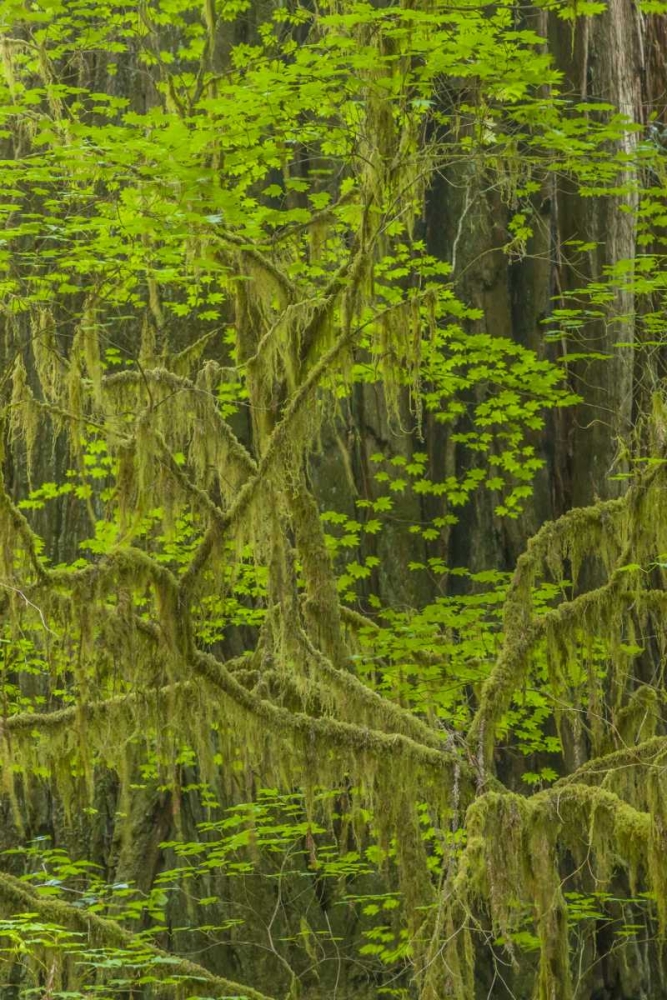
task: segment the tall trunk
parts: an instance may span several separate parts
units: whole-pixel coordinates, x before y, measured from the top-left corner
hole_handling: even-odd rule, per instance
[[[571,413],[565,440],[560,440],[557,463],[569,471],[569,506],[585,505],[596,499],[617,496],[624,490],[624,478],[612,478],[627,473],[633,409],[633,355],[635,332],[633,291],[615,287],[612,301],[606,304],[604,317],[586,322],[569,350],[596,356],[578,361],[568,368],[573,387],[584,399]],[[551,19],[550,38],[554,58],[564,74],[564,90],[587,102],[608,102],[634,123],[642,120],[641,80],[644,70],[643,24],[635,6],[630,0],[611,0],[603,14],[582,23]],[[619,169],[616,185],[629,189],[611,197],[583,197],[574,191],[560,190],[556,199],[556,250],[558,257],[558,285],[561,296],[604,277],[605,270],[624,260],[631,261],[635,255],[637,193],[632,189],[630,172]],[[631,155],[637,138],[628,132],[618,146],[621,151]],[[596,244],[595,248],[578,252],[571,241]]]

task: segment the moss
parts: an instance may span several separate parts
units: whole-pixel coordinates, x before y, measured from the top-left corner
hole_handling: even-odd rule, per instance
[[[5,492],[0,493],[0,552],[8,613],[17,629],[59,626],[58,651],[75,675],[79,706],[7,719],[3,735],[3,778],[20,816],[23,774],[50,766],[66,807],[73,811],[83,790],[90,798],[96,768],[105,765],[120,775],[122,812],[131,813],[130,788],[142,746],[152,746],[165,784],[179,785],[172,765],[180,739],[196,749],[201,775],[233,781],[215,760],[235,761],[282,786],[312,788],[350,779],[359,785],[359,801],[379,808],[382,841],[395,843],[422,1000],[473,997],[473,928],[481,910],[514,959],[512,936],[528,913],[540,939],[539,1000],[571,995],[567,953],[567,915],[559,868],[564,847],[587,859],[604,885],[625,865],[634,884],[642,874],[664,901],[667,816],[661,767],[665,744],[646,740],[655,722],[655,688],[634,686],[631,644],[663,612],[666,598],[626,564],[653,560],[667,548],[667,514],[663,473],[643,477],[622,499],[571,512],[539,531],[518,563],[505,608],[503,647],[482,693],[465,751],[455,753],[427,723],[365,687],[351,672],[344,624],[355,616],[341,610],[318,514],[305,472],[337,380],[348,379],[353,350],[363,338],[383,380],[390,420],[400,426],[405,384],[420,433],[420,370],[424,312],[434,311],[432,291],[369,314],[374,265],[389,246],[390,216],[405,218],[409,232],[432,162],[400,107],[385,97],[373,67],[358,81],[366,96],[358,157],[364,167],[354,195],[362,204],[349,249],[318,290],[292,282],[289,240],[304,234],[296,227],[262,247],[220,225],[206,247],[197,233],[184,246],[190,275],[205,250],[233,268],[234,281],[219,270],[223,290],[235,296],[238,366],[251,405],[254,458],[221,415],[216,392],[226,376],[220,363],[201,359],[220,331],[199,338],[179,353],[171,350],[157,282],[148,277],[137,370],[105,373],[100,362],[101,304],[88,298],[66,360],[57,351],[54,317],[45,309],[37,315],[32,350],[37,377],[36,399],[21,354],[14,365],[9,415],[11,444],[32,458],[40,418],[65,431],[74,460],[83,468],[81,427],[98,431],[118,469],[115,485],[123,543],[78,572],[49,569],[40,556],[39,540]],[[511,794],[492,778],[497,727],[540,652],[547,656],[551,694],[565,704],[561,716],[576,719],[597,753],[608,749],[605,710],[610,709],[619,741],[640,743],[580,768],[573,779],[530,797]],[[226,664],[195,646],[192,614],[200,594],[222,595],[228,553],[249,544],[269,576],[266,622],[252,663]],[[146,549],[126,543],[144,513],[160,505],[165,527],[185,508],[203,530],[187,565],[172,573]],[[466,849],[445,851],[441,871],[432,876],[420,831],[416,797],[424,798],[437,822],[454,833],[465,809]],[[534,607],[534,587],[572,576],[572,592],[549,610]],[[396,73],[405,68],[398,38],[375,29],[357,41],[391,50]],[[112,935],[125,934],[66,907],[48,912]],[[570,691],[570,667],[578,655],[589,667],[585,696]],[[582,644],[582,634],[599,639],[610,663],[602,682],[592,641]],[[136,866],[130,819],[118,825],[128,859]],[[310,224],[312,257],[316,257],[328,216]],[[205,4],[209,57],[216,46],[213,5]],[[118,682],[132,693],[105,698],[118,663]],[[24,900],[14,882],[0,884],[13,906]],[[210,978],[208,989],[257,994]],[[499,177],[507,198],[518,184],[515,174]],[[303,574],[305,593],[300,603],[296,563]]]
[[[27,373],[22,354],[19,353],[13,365],[11,380],[11,397],[9,407],[9,430],[15,443],[22,442],[25,446],[29,477],[32,471],[34,450],[39,424],[39,413],[33,393],[29,385]]]
[[[641,571],[631,567],[655,558],[663,542],[646,525],[660,533],[664,515],[664,483],[658,471],[652,471],[619,500],[600,502],[589,508],[574,510],[538,531],[519,560],[505,605],[503,649],[482,692],[480,705],[470,731],[470,746],[476,751],[481,746],[486,767],[491,761],[497,724],[508,708],[514,693],[521,688],[538,644],[545,638],[552,688],[560,700],[568,686],[567,665],[570,659],[581,655],[581,635],[598,636],[607,646],[612,671],[613,703],[620,712],[629,680],[631,660],[626,650],[632,647],[634,626],[627,610],[636,608],[641,614],[653,600],[643,586]],[[564,600],[556,607],[536,614],[532,606],[532,587],[544,577],[562,577],[564,560],[569,560],[575,581],[583,560],[591,553],[601,556],[608,576],[604,583]],[[605,732],[600,700],[598,673],[592,648],[589,655],[588,719],[596,752],[604,749]]]
[[[93,946],[122,948],[131,953],[137,946],[132,932],[123,928],[116,922],[78,908],[63,901],[39,896],[18,879],[0,872],[0,902],[13,913],[27,912],[38,913],[42,919],[52,924],[83,934]],[[169,958],[166,974],[174,974],[185,978],[190,977],[194,988],[198,988],[198,983],[204,983],[206,989],[228,994],[242,995],[249,1000],[271,1000],[271,998],[247,986],[213,975],[202,966],[183,958],[174,964],[172,956],[142,940],[141,949],[144,954],[149,954],[159,960]],[[159,976],[163,967],[158,963],[154,968],[153,974]]]
[[[594,871],[598,892],[611,884],[618,865],[627,867],[632,885],[636,885],[640,871],[646,871],[654,892],[661,893],[664,875],[654,867],[653,857],[657,857],[657,841],[663,835],[656,832],[654,813],[639,811],[607,789],[568,782],[528,798],[507,793],[486,793],[469,807],[466,822],[468,839],[456,880],[456,893],[471,906],[475,897],[487,900],[496,933],[510,943],[514,932],[519,929],[527,908],[533,910],[536,933],[540,941],[540,964],[536,996],[543,1000],[572,996],[567,939],[567,905],[561,890],[560,849],[563,844]]]
[[[297,551],[305,578],[306,596],[304,607],[304,615],[315,645],[335,666],[342,667],[348,662],[342,631],[338,594],[330,559],[326,548],[322,526],[316,502],[307,487],[303,474],[297,474],[288,501],[293,525]]]
[[[57,402],[62,398],[63,384],[67,366],[65,360],[59,352],[56,340],[56,327],[55,320],[51,311],[44,307],[38,311],[34,321],[34,327],[31,344],[37,377],[44,397],[51,402]]]

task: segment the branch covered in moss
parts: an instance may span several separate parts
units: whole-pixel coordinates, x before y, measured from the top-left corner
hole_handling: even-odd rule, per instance
[[[667,763],[667,736],[655,736],[637,745],[620,749],[588,761],[571,773],[559,779],[551,788],[555,789],[564,787],[573,783],[599,782],[623,770],[641,768],[644,779],[649,769],[655,767],[664,768]]]
[[[642,588],[629,589],[628,562],[643,556],[637,540],[643,522],[640,507],[654,496],[664,505],[664,474],[661,468],[650,472],[629,490],[622,498],[598,503],[586,508],[578,508],[543,526],[529,542],[526,550],[519,559],[505,603],[503,647],[491,673],[484,685],[479,705],[469,733],[469,744],[486,766],[490,765],[494,751],[496,726],[509,707],[514,692],[520,689],[529,668],[532,650],[542,637],[550,633],[562,640],[586,622],[587,616],[594,615],[598,626],[613,616],[620,617],[619,605],[628,606],[643,600]],[[562,572],[564,559],[570,559],[575,579],[584,558],[600,556],[605,561],[608,578],[604,583],[536,616],[533,612],[532,589],[537,579],[545,570],[558,579]],[[649,542],[642,547],[649,549],[662,520],[657,511],[653,511],[650,521]]]
[[[139,371],[129,370],[114,373],[105,377],[102,382],[103,388],[111,388],[124,385],[140,385],[147,382],[168,387],[173,393],[187,392],[210,399],[211,404],[209,415],[215,422],[216,431],[222,436],[230,455],[245,475],[253,475],[257,467],[253,458],[236,436],[220,412],[214,397],[187,377],[179,375],[164,368],[158,367]]]
[[[0,521],[10,526],[22,542],[38,580],[44,582],[47,578],[47,570],[39,554],[40,540],[30,526],[27,519],[11,500],[5,489],[4,479],[0,474]],[[1,511],[4,507],[4,518]]]
[[[359,710],[365,712],[375,728],[405,735],[420,743],[441,750],[443,746],[442,735],[411,712],[368,687],[352,673],[337,669],[322,653],[313,646],[305,632],[301,631],[301,638],[309,654],[316,662],[328,684],[339,691],[347,700],[357,704]]]
[[[255,718],[278,737],[300,742],[327,753],[339,749],[361,754],[369,754],[379,759],[384,757],[401,759],[423,767],[442,784],[449,787],[454,769],[461,769],[470,777],[473,769],[456,753],[444,747],[436,749],[399,732],[391,734],[330,718],[316,718],[300,713],[294,713],[259,698],[244,688],[228,670],[212,654],[196,651],[192,659],[192,667],[203,677],[233,700],[236,705]]]
[[[60,900],[41,897],[24,883],[9,874],[0,872],[0,899],[15,914],[26,912],[37,912],[42,919],[85,935],[98,946],[107,946],[126,950],[130,962],[133,949],[138,943],[132,933],[113,920],[86,911]],[[162,960],[169,959],[169,965],[157,963],[153,971],[154,975],[178,976],[195,984],[205,983],[207,989],[252,1000],[272,1000],[272,998],[249,987],[210,973],[205,967],[185,958],[179,958],[178,962],[172,962],[174,956],[165,951],[142,940],[140,944],[141,951]]]

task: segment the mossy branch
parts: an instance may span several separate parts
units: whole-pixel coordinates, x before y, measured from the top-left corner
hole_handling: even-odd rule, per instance
[[[317,666],[328,686],[339,691],[349,709],[351,703],[357,705],[357,710],[366,714],[369,722],[376,729],[405,735],[419,743],[441,750],[444,744],[442,736],[417,716],[368,687],[352,673],[338,669],[320,651],[315,648],[306,633],[302,629],[300,636],[309,656],[316,660]]]
[[[624,770],[641,768],[644,778],[651,768],[664,769],[667,762],[667,736],[655,736],[635,746],[622,748],[591,760],[582,765],[572,773],[561,778],[553,785],[552,789],[562,788],[573,783],[581,784],[588,782],[596,783]]]
[[[155,430],[153,434],[159,448],[162,462],[169,473],[185,494],[191,496],[205,512],[209,514],[212,520],[218,524],[223,524],[225,520],[225,513],[212,499],[208,491],[200,487],[188,476],[186,472],[176,461],[163,436]]]
[[[138,371],[130,370],[114,373],[105,377],[102,382],[102,387],[108,389],[124,385],[140,385],[147,382],[168,387],[173,394],[184,392],[192,393],[205,398],[211,403],[209,413],[214,422],[216,430],[224,440],[230,457],[236,462],[240,471],[249,476],[257,471],[256,463],[250,454],[237,437],[218,409],[215,397],[188,378],[161,367]],[[155,406],[161,405],[159,401]]]
[[[71,589],[80,584],[109,580],[111,573],[127,574],[131,578],[133,574],[149,577],[156,586],[170,590],[175,594],[177,590],[177,579],[167,567],[158,562],[148,553],[132,545],[119,545],[116,549],[106,555],[98,562],[76,570],[62,569],[48,570],[47,581],[53,585]]]
[[[206,989],[230,995],[241,996],[250,1000],[273,1000],[269,996],[251,988],[211,973],[204,967],[186,958],[179,958],[178,962],[171,961],[175,956],[142,940],[138,943],[133,934],[115,921],[86,911],[60,900],[42,897],[20,880],[8,874],[0,872],[0,899],[15,913],[36,912],[46,921],[85,935],[95,945],[117,948],[125,951],[130,963],[133,949],[140,945],[141,952],[162,960],[166,958],[170,960],[168,965],[158,963],[152,971],[152,975],[178,976],[193,983],[193,987],[206,983]]]
[[[620,499],[599,502],[586,508],[578,508],[543,526],[529,542],[527,548],[518,561],[504,607],[504,642],[496,663],[483,688],[478,709],[471,725],[469,743],[486,767],[490,766],[494,751],[496,726],[509,707],[514,692],[520,688],[530,664],[530,655],[537,642],[551,629],[570,632],[590,614],[595,613],[599,619],[617,612],[629,580],[623,564],[634,554],[633,538],[621,530],[629,515],[654,487],[662,487],[661,468],[647,474]],[[587,534],[593,525],[603,541],[614,535],[616,551],[615,565],[608,569],[608,579],[601,586],[583,593],[538,616],[533,613],[532,588],[542,568],[559,563],[568,546],[571,558],[579,563],[584,555],[597,555],[597,551],[585,552]],[[642,600],[641,589],[627,592],[627,604]]]
[[[12,501],[6,491],[3,478],[0,473],[0,518],[2,518],[2,511],[4,507],[4,515],[16,534],[21,540],[37,578],[39,582],[44,583],[48,577],[48,571],[39,554],[39,549],[41,545],[41,541],[35,532],[31,528],[27,519]]]
[[[347,289],[349,294],[356,291],[355,285],[359,282],[363,267],[372,251],[372,244],[361,248],[361,240],[358,236],[347,260],[338,269],[332,277],[324,291],[322,296],[301,336],[301,363],[307,362],[314,356],[319,334],[329,315],[332,311],[340,294]]]
[[[36,733],[52,733],[67,727],[71,727],[81,720],[88,722],[97,722],[116,713],[122,713],[137,706],[155,700],[167,699],[180,692],[187,692],[195,687],[192,681],[180,681],[162,687],[140,691],[134,691],[100,700],[65,707],[48,712],[20,712],[2,719],[0,727],[3,734],[15,734],[31,736]]]
[[[231,527],[241,519],[250,506],[258,490],[267,477],[289,440],[295,423],[333,363],[354,337],[356,331],[346,328],[331,347],[312,368],[304,381],[293,395],[280,421],[271,433],[256,471],[239,490],[235,500],[228,508],[223,519],[210,527],[194,554],[181,582],[181,592],[185,594],[190,591],[197,576],[203,569],[216,541],[222,532]]]
[[[338,748],[362,755],[369,754],[378,757],[400,758],[426,768],[440,783],[445,782],[449,785],[454,770],[463,767],[467,771],[466,764],[457,753],[444,747],[439,749],[425,745],[402,733],[391,734],[330,718],[316,718],[300,713],[294,713],[259,698],[244,688],[228,670],[212,654],[196,651],[192,658],[192,669],[225,694],[239,707],[259,721],[280,738],[295,739],[329,752]]]
[[[229,245],[235,248],[237,252],[246,257],[267,274],[282,290],[289,301],[294,301],[297,297],[296,289],[293,283],[283,271],[261,250],[238,235],[226,230],[216,230],[216,234],[221,242]]]

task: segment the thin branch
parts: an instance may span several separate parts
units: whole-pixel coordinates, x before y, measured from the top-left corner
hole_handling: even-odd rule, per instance
[[[47,624],[43,611],[29,599],[23,590],[12,586],[5,582],[0,581],[0,586],[4,589],[17,594],[24,602],[26,606],[31,608],[38,613],[43,627],[45,631],[52,635],[57,635]]]
[[[32,529],[27,519],[10,498],[6,491],[3,478],[0,473],[0,508],[4,507],[15,531],[22,541],[38,579],[42,582],[47,579],[48,572],[39,554],[39,548],[41,544],[39,537]]]
[[[213,520],[220,524],[224,523],[225,513],[211,498],[208,492],[200,487],[188,477],[183,468],[176,462],[161,433],[157,431],[152,431],[159,448],[166,468],[172,477],[181,487],[184,492],[192,495],[202,508],[206,510]]]
[[[139,383],[148,381],[169,386],[175,392],[189,392],[203,396],[211,401],[210,415],[215,422],[217,430],[224,439],[230,454],[238,463],[245,475],[252,475],[257,469],[256,463],[248,451],[236,436],[215,405],[215,396],[198,386],[185,376],[181,376],[164,368],[158,367],[137,372],[130,370],[114,373],[104,378],[102,382],[103,388],[126,384]]]

